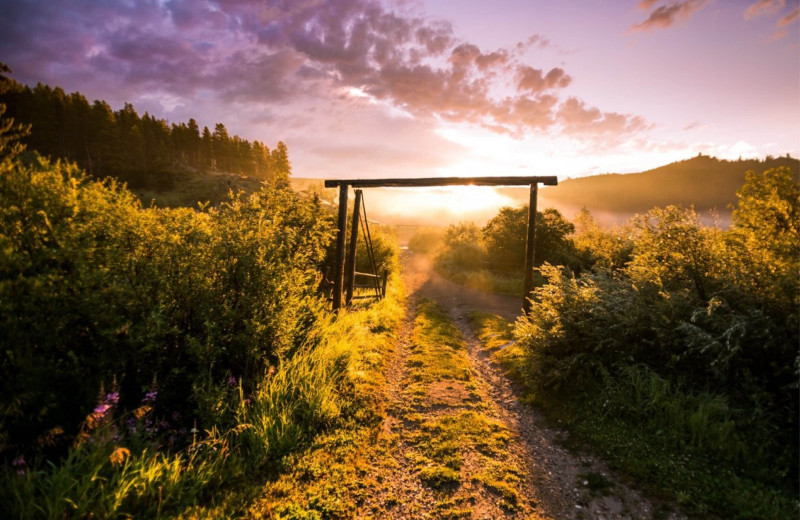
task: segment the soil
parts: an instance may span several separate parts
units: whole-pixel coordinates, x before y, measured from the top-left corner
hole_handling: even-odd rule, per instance
[[[387,470],[382,479],[388,480],[387,486],[370,501],[374,511],[377,505],[384,513],[383,518],[443,518],[440,495],[422,483],[412,461],[414,451],[408,440],[413,434],[414,425],[407,422],[398,411],[406,404],[404,390],[409,384],[407,361],[410,351],[410,337],[417,304],[421,298],[431,299],[447,310],[466,340],[476,390],[471,391],[478,401],[466,399],[470,392],[456,384],[431,385],[427,398],[436,404],[425,410],[430,415],[457,412],[473,405],[489,418],[500,422],[508,429],[511,439],[501,462],[519,469],[521,491],[525,498],[524,504],[513,512],[501,507],[498,499],[470,479],[462,479],[460,496],[468,495],[469,508],[463,517],[481,519],[506,518],[593,519],[597,520],[658,518],[666,520],[683,518],[671,505],[648,498],[632,484],[610,470],[602,461],[585,453],[573,453],[562,446],[569,433],[547,424],[537,411],[520,403],[520,392],[492,361],[468,326],[466,315],[473,310],[491,312],[513,322],[521,313],[522,299],[487,293],[457,285],[436,274],[426,258],[406,252],[403,259],[403,273],[408,293],[407,314],[397,347],[387,373],[388,414],[383,427],[384,435],[392,440],[392,456],[397,466]],[[588,478],[603,483],[601,492],[591,486]],[[470,472],[468,460],[463,471]]]

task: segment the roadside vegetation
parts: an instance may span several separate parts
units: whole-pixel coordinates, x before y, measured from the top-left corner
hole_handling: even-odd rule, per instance
[[[18,140],[29,130],[7,118],[0,120],[0,385],[0,502],[7,518],[228,517],[246,508],[261,487],[287,471],[289,458],[326,438],[379,421],[375,395],[382,352],[389,346],[403,310],[396,272],[397,250],[386,235],[379,239],[378,263],[393,272],[388,298],[338,316],[328,313],[320,285],[333,220],[314,197],[296,193],[280,180],[268,181],[250,196],[233,194],[218,207],[168,208],[146,207],[116,180],[94,180],[72,165],[24,151]]]
[[[478,289],[517,296],[522,293],[526,233],[528,216],[527,206],[517,208],[505,207],[481,229],[470,221],[452,225],[442,231],[427,229],[412,236],[409,242],[409,249],[417,253],[432,256],[437,271],[443,276],[458,283]],[[570,236],[575,230],[575,226],[554,209],[548,209],[537,213],[536,220],[537,232],[535,244],[535,264],[546,262],[571,266],[576,269],[580,268],[578,251]]]
[[[534,291],[534,311],[512,326],[497,317],[475,314],[471,317],[477,332],[510,374],[527,387],[527,399],[571,431],[571,443],[593,449],[653,489],[676,499],[694,516],[716,515],[725,518],[791,518],[798,513],[798,331],[800,252],[800,190],[797,179],[787,167],[749,174],[740,191],[730,230],[702,226],[694,210],[675,207],[656,209],[635,218],[623,231],[600,230],[584,212],[574,242],[582,269],[544,264],[538,269],[545,282]]]

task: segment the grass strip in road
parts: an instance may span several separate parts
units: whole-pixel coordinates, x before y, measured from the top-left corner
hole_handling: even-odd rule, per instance
[[[532,514],[521,490],[519,471],[509,455],[510,432],[504,424],[490,416],[483,396],[478,391],[464,337],[447,312],[431,300],[423,300],[418,304],[413,335],[412,354],[408,361],[412,383],[406,391],[407,399],[403,417],[411,424],[409,437],[413,452],[412,457],[421,481],[434,490],[442,508],[439,512],[442,518],[460,518],[483,506],[476,504],[480,488],[487,492],[491,502],[509,514]]]

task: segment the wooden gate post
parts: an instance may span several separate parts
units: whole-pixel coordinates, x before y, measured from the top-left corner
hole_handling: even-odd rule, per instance
[[[345,280],[346,290],[346,305],[349,306],[354,295],[355,283],[356,259],[358,230],[360,221],[360,213],[362,201],[362,190],[358,189],[355,192],[355,200],[352,218],[350,242],[346,266],[346,276]]]
[[[523,312],[528,315],[531,310],[531,303],[529,299],[533,286],[533,272],[535,252],[536,224],[538,184],[533,182],[530,186],[530,194],[526,246],[525,269],[523,300]]]
[[[348,189],[349,185],[346,183],[339,184],[338,220],[337,224],[338,230],[336,248],[336,254],[334,270],[333,300],[332,305],[333,310],[339,310],[342,306],[342,297],[345,254],[346,231],[347,217],[347,205]]]

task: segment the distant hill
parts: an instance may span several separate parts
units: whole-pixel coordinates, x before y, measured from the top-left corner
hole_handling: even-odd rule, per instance
[[[674,205],[693,206],[708,225],[716,220],[725,227],[730,223],[731,206],[736,203],[736,192],[744,182],[746,172],[752,170],[759,172],[781,166],[790,166],[796,177],[800,177],[800,160],[788,157],[731,161],[700,155],[696,157],[639,173],[625,174],[604,174],[561,181],[558,186],[540,188],[539,208],[554,207],[571,219],[584,207],[590,210],[598,223],[605,225],[621,224],[637,213],[644,213],[655,207]],[[366,197],[370,218],[387,223],[407,225],[445,225],[469,219],[481,225],[497,213],[500,207],[460,208],[456,211],[438,197],[431,201],[430,193],[420,192],[376,188],[367,190]],[[334,203],[335,190],[325,190],[321,179],[308,179],[292,178],[290,182],[295,189],[316,192],[329,203]],[[498,205],[526,205],[529,197],[528,188],[497,188]]]
[[[619,214],[643,213],[656,206],[677,205],[693,205],[698,212],[716,210],[723,214],[729,212],[729,206],[736,203],[736,192],[744,182],[746,172],[752,170],[759,172],[781,166],[789,166],[797,178],[800,174],[800,160],[788,157],[732,161],[722,160],[707,156],[700,155],[693,158],[639,173],[629,174],[607,174],[564,180],[558,186],[543,188],[540,192],[541,198],[556,206],[579,208],[585,207],[594,212],[605,212]]]

